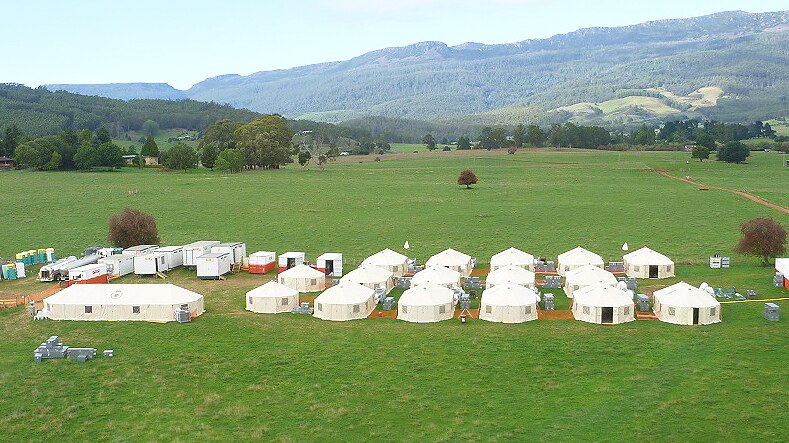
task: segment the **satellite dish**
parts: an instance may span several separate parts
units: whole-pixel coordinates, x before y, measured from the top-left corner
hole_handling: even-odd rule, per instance
[[[622,250],[624,251],[628,251],[629,249],[629,247],[627,243],[625,242],[622,246]]]
[[[403,248],[407,250],[410,249],[410,246],[408,241],[405,241]]]

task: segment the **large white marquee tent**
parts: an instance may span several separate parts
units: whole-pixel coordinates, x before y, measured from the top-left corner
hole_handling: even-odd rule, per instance
[[[592,265],[586,265],[567,272],[565,279],[564,290],[568,298],[573,298],[575,291],[591,285],[601,284],[611,286],[616,286],[618,282],[617,278],[610,272]]]
[[[424,265],[427,267],[436,267],[440,266],[448,268],[460,273],[464,276],[470,276],[473,268],[472,263],[472,257],[468,255],[450,248],[443,251],[429,258]]]
[[[279,273],[278,278],[279,283],[297,291],[301,293],[311,292],[315,292],[323,290],[325,286],[325,274],[304,264],[300,264]]]
[[[425,284],[406,290],[398,300],[398,310],[397,319],[417,323],[428,323],[451,319],[454,314],[454,291],[445,287],[432,284]]]
[[[449,288],[460,287],[462,275],[459,273],[451,269],[439,266],[440,267],[431,267],[416,273],[411,280],[411,286],[413,287],[425,284],[435,284]]]
[[[408,268],[408,257],[402,254],[396,252],[390,249],[385,249],[375,254],[371,255],[362,262],[362,265],[374,265],[389,270],[396,277],[402,277]]]
[[[534,270],[534,256],[528,253],[513,247],[509,248],[492,256],[490,262],[490,268],[491,272],[499,268],[507,266],[517,266],[532,271]]]
[[[623,260],[626,274],[630,277],[659,279],[675,277],[675,267],[674,263],[670,258],[647,247],[644,247],[640,249],[623,256]]]
[[[356,283],[342,282],[340,284],[330,287],[318,296],[314,301],[314,316],[323,320],[342,321],[361,319],[367,318],[372,312],[376,306],[374,295],[375,291],[365,286]]]
[[[299,302],[299,292],[275,281],[270,281],[260,286],[251,290],[246,293],[246,309],[253,312],[260,313],[274,313],[291,312],[292,308],[297,307]]]
[[[118,321],[141,321],[164,322],[176,321],[175,311],[183,305],[187,306],[193,318],[204,313],[204,301],[202,295],[172,284],[98,284],[96,285],[73,285],[43,300],[48,319],[57,320]]]
[[[632,299],[629,294],[613,286],[602,285],[586,286],[575,292],[572,309],[573,314],[576,320],[599,324],[619,324],[635,320],[635,307]]]
[[[384,288],[387,295],[394,287],[393,273],[388,270],[382,268],[374,265],[363,265],[358,268],[350,272],[341,278],[340,282],[349,282],[361,284],[372,289]]]
[[[684,282],[680,282],[663,289],[653,292],[654,301],[653,309],[659,320],[670,323],[684,325],[705,325],[721,322],[721,305],[713,296],[702,290]]]
[[[500,284],[491,289],[487,289],[482,293],[479,318],[485,320],[493,322],[510,323],[520,323],[537,319],[537,313],[538,303],[540,299],[537,293],[534,289],[515,284]]]
[[[557,261],[557,270],[559,275],[563,276],[568,272],[586,265],[591,265],[603,268],[604,264],[603,258],[599,255],[585,249],[581,247],[577,247],[558,256]]]
[[[533,272],[521,267],[513,265],[507,265],[490,272],[486,278],[485,283],[486,290],[502,284],[514,284],[529,287],[535,287],[535,274]]]

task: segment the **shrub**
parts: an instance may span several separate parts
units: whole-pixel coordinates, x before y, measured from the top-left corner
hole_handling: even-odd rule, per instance
[[[122,212],[112,215],[109,220],[109,230],[108,239],[115,247],[127,248],[133,246],[145,244],[159,244],[160,241],[155,219],[152,215],[144,213],[138,210],[126,208]]]
[[[457,180],[457,185],[466,185],[467,189],[471,187],[472,184],[476,184],[478,181],[477,176],[470,170],[463,170],[460,174]]]
[[[771,218],[755,218],[742,224],[740,228],[742,235],[741,239],[736,247],[737,252],[762,258],[762,264],[765,266],[769,265],[769,258],[779,256],[786,252],[786,240],[787,234],[780,223]]]

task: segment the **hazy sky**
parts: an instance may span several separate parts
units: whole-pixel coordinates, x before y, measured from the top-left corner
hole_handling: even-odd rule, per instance
[[[197,0],[69,0],[3,0],[0,44],[3,62],[0,68],[0,82],[17,82],[32,86],[53,83],[165,82],[182,89],[209,77],[228,73],[249,74],[254,72],[350,58],[372,50],[435,39],[453,45],[470,41],[486,43],[509,43],[531,38],[542,38],[584,27],[628,25],[656,19],[689,17],[728,10],[759,12],[787,9],[786,0],[440,0],[265,0],[256,1],[226,0],[205,1]]]

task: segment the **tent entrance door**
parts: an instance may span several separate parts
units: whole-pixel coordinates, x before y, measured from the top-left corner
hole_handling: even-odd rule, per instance
[[[326,275],[330,275],[333,274],[334,270],[334,261],[332,260],[327,260],[325,263],[325,273]]]
[[[693,325],[698,325],[699,323],[699,315],[700,309],[698,308],[693,308]]]
[[[649,278],[658,278],[658,265],[650,265],[649,268]]]
[[[601,322],[605,324],[609,324],[613,323],[613,307],[603,307],[602,310]]]
[[[287,268],[289,269],[295,267],[296,263],[296,262],[295,258],[287,258]]]

